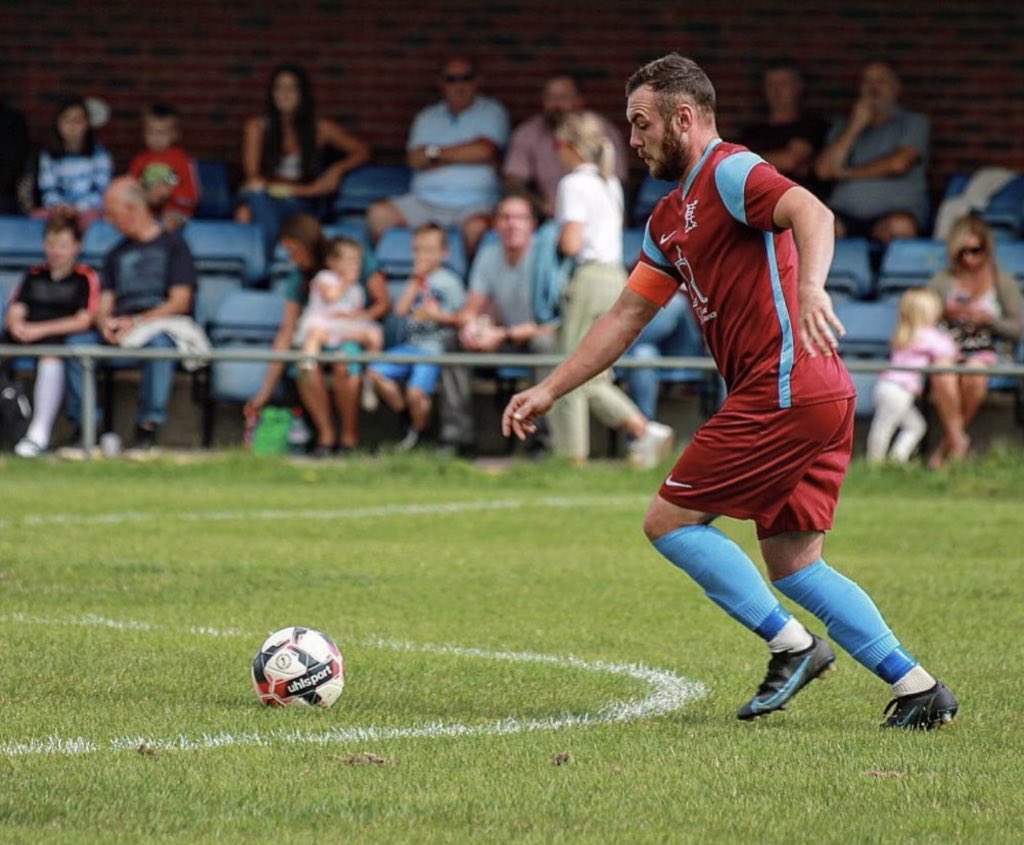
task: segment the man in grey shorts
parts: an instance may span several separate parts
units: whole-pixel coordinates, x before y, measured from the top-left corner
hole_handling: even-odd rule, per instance
[[[413,121],[406,148],[408,165],[414,170],[410,193],[374,203],[368,211],[368,225],[374,242],[392,226],[417,227],[428,222],[435,222],[446,228],[458,227],[462,234],[468,255],[473,254],[480,239],[490,224],[490,217],[500,195],[501,185],[498,169],[509,132],[508,114],[502,103],[478,93],[480,74],[478,64],[474,58],[458,56],[446,60],[441,67],[439,79],[442,100],[421,110]]]

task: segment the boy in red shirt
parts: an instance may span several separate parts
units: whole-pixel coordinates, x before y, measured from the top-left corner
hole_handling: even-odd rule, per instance
[[[175,231],[190,220],[198,201],[199,189],[194,163],[180,144],[180,123],[178,111],[172,106],[160,103],[147,106],[142,115],[143,140],[147,149],[136,155],[129,166],[129,173],[138,180],[145,190],[150,207],[168,231]]]

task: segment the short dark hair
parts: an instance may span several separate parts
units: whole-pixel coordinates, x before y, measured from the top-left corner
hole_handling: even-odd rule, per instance
[[[422,224],[415,228],[413,232],[413,237],[423,234],[437,232],[440,236],[442,248],[448,249],[448,237],[447,230],[441,225],[433,220]]]
[[[180,120],[180,114],[177,108],[165,102],[156,102],[148,105],[142,110],[143,117],[148,117],[158,119],[169,119]]]
[[[479,58],[471,54],[454,54],[444,58],[440,63],[438,67],[438,75],[444,75],[445,68],[450,64],[457,61],[464,61],[469,67],[469,75],[475,78],[480,75],[481,68]]]
[[[359,241],[347,236],[337,236],[330,239],[327,244],[326,253],[327,256],[335,256],[340,255],[342,249],[348,248],[357,250],[361,255],[363,251],[363,247]]]
[[[508,189],[502,195],[495,208],[501,205],[508,200],[520,200],[526,203],[529,208],[530,213],[535,222],[539,222],[541,216],[536,199],[534,196],[527,191],[522,189]]]
[[[44,234],[57,234],[68,231],[78,243],[82,241],[82,231],[80,217],[75,209],[56,208],[49,213],[45,223]]]
[[[676,53],[670,53],[643,66],[630,77],[626,86],[627,97],[645,84],[659,95],[660,110],[665,114],[672,112],[679,99],[684,98],[711,118],[715,115],[716,99],[714,87],[704,71],[694,60]]]
[[[772,71],[782,70],[791,71],[796,75],[798,79],[803,79],[803,74],[802,69],[795,59],[790,56],[780,56],[774,58],[767,63],[764,68],[765,73]]]

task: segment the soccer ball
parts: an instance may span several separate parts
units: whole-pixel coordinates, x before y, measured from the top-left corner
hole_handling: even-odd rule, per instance
[[[344,658],[336,645],[327,635],[312,629],[300,627],[289,627],[271,634],[262,645],[252,663],[252,679],[257,696],[265,706],[288,706],[292,705],[330,707],[342,693],[345,680]]]

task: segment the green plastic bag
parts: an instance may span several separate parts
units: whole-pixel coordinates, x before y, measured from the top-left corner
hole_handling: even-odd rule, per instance
[[[292,421],[292,413],[289,409],[270,406],[264,406],[252,436],[251,450],[254,455],[279,455],[289,453],[288,434]]]

